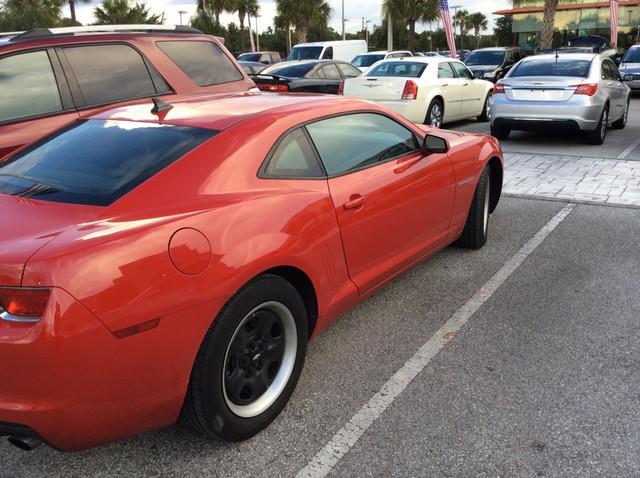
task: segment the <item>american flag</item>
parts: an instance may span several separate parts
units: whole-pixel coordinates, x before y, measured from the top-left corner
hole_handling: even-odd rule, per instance
[[[619,16],[619,7],[618,0],[610,0],[610,42],[611,46],[616,47],[617,45],[618,30]]]
[[[448,46],[450,53],[453,58],[457,57],[457,53],[455,45],[455,40],[449,8],[447,0],[439,0],[439,8],[441,17],[443,22]]]

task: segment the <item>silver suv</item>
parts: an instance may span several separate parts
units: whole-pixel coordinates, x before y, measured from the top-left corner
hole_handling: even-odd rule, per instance
[[[590,144],[603,144],[609,126],[620,129],[625,127],[629,111],[630,89],[624,80],[630,80],[630,76],[622,79],[614,62],[603,56],[590,53],[554,53],[525,58],[513,67],[505,77],[495,85],[491,110],[491,132],[497,139],[507,139],[511,130],[537,131],[550,129],[586,132]]]

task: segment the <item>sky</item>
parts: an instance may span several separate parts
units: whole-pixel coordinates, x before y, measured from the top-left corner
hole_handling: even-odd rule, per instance
[[[371,21],[370,25],[381,24],[381,10],[382,0],[344,0],[345,5],[346,31],[352,33],[360,31],[362,27],[362,17]],[[188,23],[188,18],[195,13],[196,1],[184,0],[146,0],[146,4],[153,13],[165,13],[165,24],[180,24],[180,11],[184,11],[183,18],[183,23]],[[475,0],[449,0],[450,6],[459,5],[470,12],[480,11],[492,20],[497,19],[491,12],[511,7],[511,1],[503,0],[481,1]],[[275,0],[258,0],[261,18],[258,19],[258,28],[261,30],[272,24],[272,20],[276,13]],[[93,0],[92,4],[81,4],[76,6],[78,20],[84,24],[93,23],[93,9],[102,2]],[[330,21],[330,26],[340,33],[341,8],[342,0],[328,0],[332,8],[332,17]],[[232,21],[238,24],[237,16],[225,14],[221,18],[221,22],[226,24]],[[418,32],[428,29],[429,25],[418,25]],[[67,6],[64,12],[65,16],[70,16]],[[494,21],[489,21],[490,31]]]

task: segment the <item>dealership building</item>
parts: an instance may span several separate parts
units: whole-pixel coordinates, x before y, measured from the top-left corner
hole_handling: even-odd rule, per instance
[[[595,2],[591,0],[560,0],[555,17],[555,25],[554,46],[566,45],[567,41],[577,36],[590,35],[598,35],[609,39],[610,33],[610,13],[609,2]],[[513,43],[529,51],[535,50],[540,45],[540,33],[542,29],[544,6],[544,0],[513,0],[513,8],[494,12],[497,15],[511,15],[513,19]],[[638,42],[638,29],[640,21],[640,0],[620,0],[618,46],[625,47]]]

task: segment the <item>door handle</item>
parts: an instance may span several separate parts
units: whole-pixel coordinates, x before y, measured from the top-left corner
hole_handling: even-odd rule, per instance
[[[352,194],[347,202],[345,202],[343,206],[345,210],[353,210],[358,209],[362,207],[364,203],[364,197],[359,194]]]
[[[440,86],[444,87],[448,86],[448,83],[445,83]]]
[[[467,82],[463,84],[463,86],[467,86],[470,84]]]

